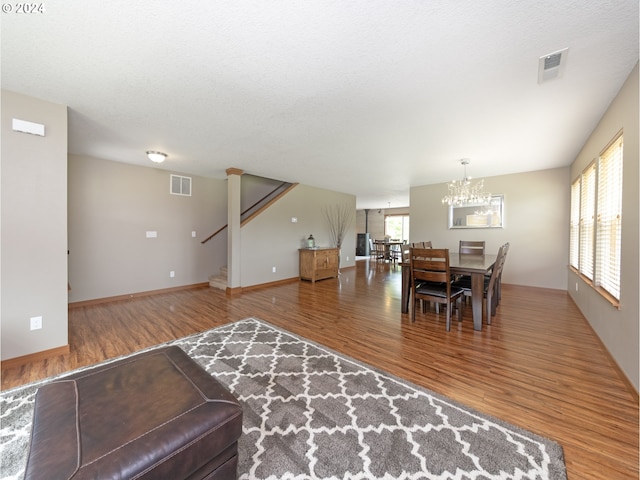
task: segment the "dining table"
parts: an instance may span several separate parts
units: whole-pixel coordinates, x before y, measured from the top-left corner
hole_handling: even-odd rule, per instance
[[[457,252],[449,252],[450,273],[453,275],[469,275],[471,278],[471,289],[473,328],[478,331],[482,330],[482,324],[484,289],[484,277],[491,272],[497,258],[497,254],[486,254],[482,255],[468,254],[461,254]],[[408,313],[411,289],[411,282],[410,263],[404,259],[401,263],[402,271],[402,280],[401,309],[402,313]]]
[[[402,248],[402,247],[407,245],[404,242],[396,240],[374,240],[373,243],[377,245],[384,245],[384,261],[390,260],[394,260],[392,255],[394,250],[393,247],[398,247],[398,253]]]

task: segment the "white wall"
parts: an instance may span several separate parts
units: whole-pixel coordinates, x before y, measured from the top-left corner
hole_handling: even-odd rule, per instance
[[[241,286],[246,287],[295,277],[299,275],[299,257],[298,249],[302,247],[306,238],[312,233],[318,246],[332,247],[327,220],[324,212],[326,207],[347,204],[353,209],[354,216],[342,247],[341,268],[355,266],[355,247],[356,243],[355,224],[355,196],[304,185],[298,185],[268,209],[252,220],[241,229],[242,258],[241,263]],[[292,217],[298,218],[296,223],[291,222]],[[276,266],[276,272],[271,271]]]
[[[1,339],[1,359],[8,359],[66,346],[68,342],[67,281],[67,107],[12,92],[2,90],[1,109],[2,114],[1,181]],[[12,118],[45,124],[45,137],[12,131]],[[42,315],[42,329],[31,331],[29,318]]]
[[[567,278],[569,202],[569,168],[559,168],[524,173],[484,178],[485,190],[495,194],[504,194],[504,228],[494,229],[448,229],[448,208],[441,204],[441,199],[447,192],[447,184],[441,184],[412,187],[410,193],[410,242],[432,241],[434,247],[447,248],[457,252],[459,240],[485,240],[487,251],[496,253],[503,243],[510,242],[510,248],[503,276],[504,283],[566,290]]]
[[[639,318],[640,314],[639,297],[640,286],[639,277],[639,183],[639,97],[638,64],[629,77],[571,166],[571,180],[575,179],[584,168],[599,155],[621,129],[624,133],[622,240],[621,294],[619,310],[615,308],[597,292],[589,286],[576,274],[570,271],[567,288],[571,296],[632,384],[638,390],[640,382],[639,361]]]
[[[178,196],[169,194],[170,172],[156,168],[136,166],[84,156],[69,155],[69,279],[72,289],[69,295],[70,303],[207,282],[210,275],[219,273],[220,267],[226,264],[226,233],[222,232],[204,245],[200,242],[227,223],[226,212],[226,181],[186,175],[192,177],[192,196]],[[146,238],[146,231],[157,232],[157,238]],[[174,270],[175,276],[171,278],[169,272]],[[194,230],[197,237],[191,237]]]

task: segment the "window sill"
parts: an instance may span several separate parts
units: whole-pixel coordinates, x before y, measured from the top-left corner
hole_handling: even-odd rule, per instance
[[[620,301],[604,289],[600,287],[595,286],[592,280],[587,277],[580,272],[573,266],[569,266],[569,269],[579,277],[584,283],[590,287],[599,294],[615,308],[620,310]]]

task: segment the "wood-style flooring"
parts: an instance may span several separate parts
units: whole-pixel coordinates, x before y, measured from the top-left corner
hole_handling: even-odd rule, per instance
[[[343,270],[339,278],[316,282],[294,282],[251,290],[231,298],[216,289],[200,288],[133,298],[126,300],[69,309],[70,354],[2,370],[2,389],[8,388],[135,351],[156,344],[252,316],[264,320],[456,400],[471,407],[559,442],[563,446],[569,479],[638,479],[638,401],[618,373],[604,347],[565,291],[503,285],[502,301],[491,325],[479,332],[473,331],[469,304],[464,308],[462,324],[453,321],[452,331],[446,333],[444,313],[418,313],[415,323],[400,313],[400,268],[365,260],[356,262],[356,267]]]

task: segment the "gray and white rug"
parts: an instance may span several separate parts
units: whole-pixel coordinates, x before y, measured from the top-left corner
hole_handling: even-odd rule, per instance
[[[472,410],[446,398],[351,359],[257,319],[251,318],[171,342],[179,346],[229,389],[242,402],[244,411],[243,435],[239,442],[238,478],[246,479],[566,479],[562,449],[557,443]],[[2,480],[22,478],[26,460],[35,390],[47,380],[4,392],[0,395],[1,421],[0,447]]]

